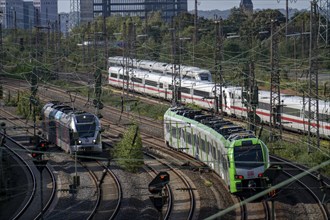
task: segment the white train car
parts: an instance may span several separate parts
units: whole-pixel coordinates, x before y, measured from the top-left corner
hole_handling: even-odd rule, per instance
[[[146,71],[138,69],[131,69],[123,75],[123,67],[109,67],[109,84],[122,88],[124,86],[134,91],[169,100],[173,100],[174,88],[174,82],[180,87],[182,103],[193,103],[205,109],[216,108],[214,107],[219,106],[214,103],[216,95],[220,100],[220,89],[213,84],[207,81],[201,81],[184,79],[180,80],[178,78],[154,72]],[[303,100],[302,97],[285,95],[284,94],[280,97],[282,106],[281,111],[281,121],[284,128],[303,133],[308,132],[308,107],[307,100]],[[224,113],[234,117],[243,118],[247,118],[247,109],[243,104],[241,87],[222,87],[222,105]],[[319,99],[319,128],[320,136],[330,139],[330,103]],[[256,112],[260,119],[264,123],[269,123],[270,117],[270,91],[259,91],[259,103]],[[316,126],[316,120],[315,109],[311,109],[314,120],[311,122],[313,126]]]
[[[172,75],[178,73],[182,76],[182,79],[201,81],[212,82],[212,76],[209,70],[203,69],[197,67],[182,65],[177,65],[175,72],[173,69],[175,65],[167,63],[147,60],[127,59],[121,56],[108,57],[108,67],[112,67],[117,66],[121,67],[126,66],[130,69],[138,69],[164,75]]]

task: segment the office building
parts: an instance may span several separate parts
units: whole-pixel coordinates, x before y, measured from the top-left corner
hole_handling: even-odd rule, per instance
[[[24,1],[23,4],[24,23],[24,29],[29,30],[27,29],[32,29],[34,26],[34,9],[33,2],[31,1]]]
[[[33,0],[33,3],[35,11],[35,24],[37,24],[39,26],[48,26],[48,24],[52,24],[55,23],[58,18],[58,8],[57,1],[59,0]]]
[[[141,17],[143,20],[153,12],[160,11],[164,20],[168,22],[171,21],[172,17],[177,15],[183,12],[187,12],[187,0],[80,0],[80,22],[83,23],[90,21],[99,16],[136,16]]]
[[[0,11],[2,19],[3,28],[8,29],[23,28],[24,26],[23,7],[23,0],[0,0]]]

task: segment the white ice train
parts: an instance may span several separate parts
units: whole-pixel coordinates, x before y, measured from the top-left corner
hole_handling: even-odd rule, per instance
[[[160,74],[155,72],[138,69],[132,69],[127,73],[123,74],[123,67],[110,66],[108,79],[110,85],[122,88],[123,85],[133,91],[150,95],[156,97],[172,100],[173,96],[173,81],[172,76]],[[181,84],[181,101],[184,103],[193,103],[206,109],[213,108],[216,106],[214,102],[215,95],[220,97],[220,88],[215,86],[215,84],[207,81],[200,81],[188,79],[175,79],[174,83]],[[302,97],[282,94],[280,98],[283,107],[281,117],[282,125],[284,128],[304,133],[308,132],[308,103]],[[243,118],[247,117],[247,110],[242,101],[242,91],[241,87],[222,87],[222,102],[223,110],[227,115]],[[330,139],[330,103],[319,99],[319,128],[320,136]],[[259,91],[258,99],[259,103],[256,112],[262,123],[268,123],[270,119],[270,91]],[[315,117],[315,111],[313,108],[311,114]],[[313,125],[316,126],[316,120],[312,120]]]
[[[129,59],[127,63],[129,67],[129,68],[138,69],[165,75],[173,75],[173,64],[166,63],[147,60]],[[209,70],[203,69],[197,67],[181,65],[177,65],[176,69],[176,73],[180,73],[183,79],[189,79],[193,80],[202,81],[212,82],[212,76]],[[108,67],[117,66],[126,66],[126,60],[121,56],[117,56],[113,57],[109,57],[108,60]]]

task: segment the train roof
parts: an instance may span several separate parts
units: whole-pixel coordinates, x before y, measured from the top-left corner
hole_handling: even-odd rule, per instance
[[[284,94],[283,93],[280,95],[281,103],[286,107],[298,109],[302,109],[302,105],[305,104],[305,110],[308,110],[308,98],[304,98],[299,96]],[[214,83],[206,81],[200,81],[182,78],[181,81],[181,86],[189,88],[193,88],[197,90],[208,92],[213,92],[215,87]],[[160,82],[168,83],[168,84],[172,83],[172,75],[164,75],[159,73],[147,71],[139,69],[134,69],[134,74],[138,74],[141,78],[143,75],[152,80],[160,80]],[[320,113],[326,114],[330,114],[330,102],[323,100],[318,100],[319,104],[319,109]],[[259,90],[259,102],[266,103],[270,103],[270,91]],[[223,86],[222,89],[230,93],[236,94],[241,97],[242,88],[235,86]],[[123,67],[109,67],[114,71],[120,71]],[[175,80],[179,80],[178,76]],[[217,91],[219,88],[217,85]]]
[[[285,94],[281,94],[280,96],[281,104],[283,104],[285,108],[286,107],[302,109],[302,105],[304,104],[305,106],[305,110],[308,110],[308,103],[309,99],[308,97],[304,98],[300,96]],[[328,101],[323,100],[319,99],[318,101],[319,105],[319,110],[323,111],[322,112],[330,114],[330,102]],[[266,102],[270,103],[270,91],[259,91],[259,101]]]
[[[182,116],[195,121],[198,123],[202,124],[212,129],[216,132],[220,134],[226,139],[229,141],[236,140],[243,138],[256,138],[253,132],[242,127],[238,125],[236,125],[229,121],[224,119],[217,116],[212,115],[204,114],[200,111],[190,109],[183,107],[174,107],[167,110],[173,112],[178,115]]]
[[[131,67],[150,71],[154,71],[158,73],[165,74],[172,74],[173,72],[173,68],[174,64],[168,63],[149,60],[148,60],[129,59],[128,65]],[[212,82],[212,76],[210,71],[206,69],[202,69],[198,67],[182,65],[177,65],[176,70],[177,72],[180,68],[180,71],[183,77],[190,78],[199,81],[207,81]],[[121,56],[116,56],[112,57],[109,57],[108,60],[109,66],[116,65],[123,65],[125,62]]]

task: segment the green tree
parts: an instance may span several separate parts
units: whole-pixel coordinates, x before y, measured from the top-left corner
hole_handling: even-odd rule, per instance
[[[130,126],[126,133],[124,135],[122,139],[116,146],[114,152],[114,158],[117,159],[117,163],[124,169],[130,172],[137,172],[140,167],[144,164],[143,159],[142,144],[142,140],[140,134],[138,125],[134,125]]]

